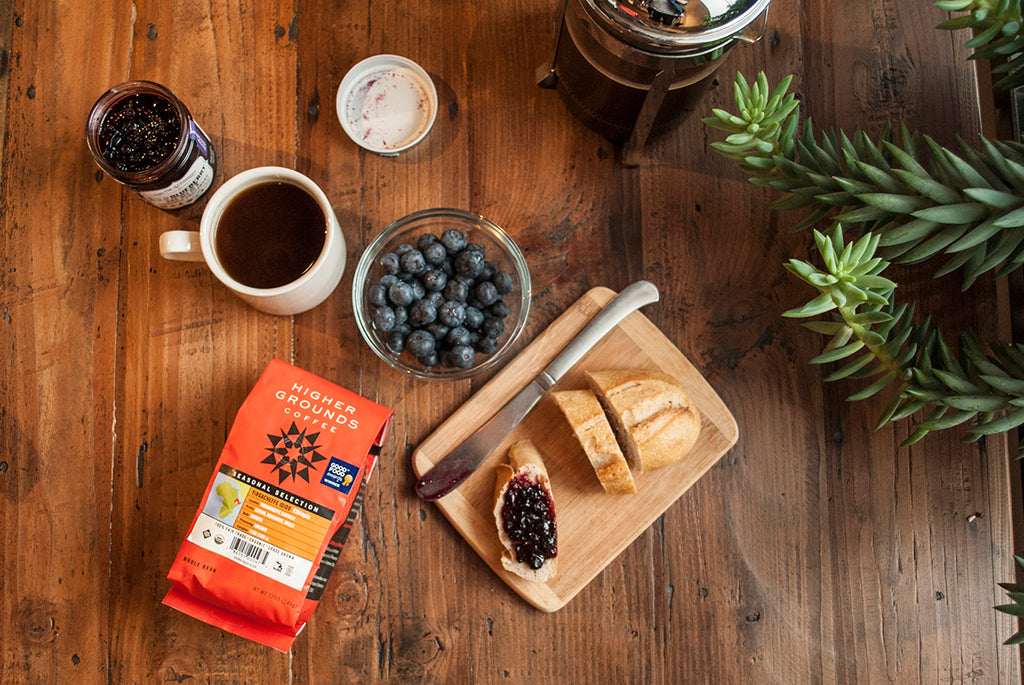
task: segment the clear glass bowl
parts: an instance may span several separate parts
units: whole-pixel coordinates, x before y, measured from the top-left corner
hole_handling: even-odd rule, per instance
[[[428,380],[459,380],[494,366],[504,359],[523,329],[528,316],[532,296],[530,274],[522,252],[508,234],[494,223],[476,213],[450,208],[435,208],[412,213],[392,223],[370,243],[362,255],[355,270],[352,293],[355,316],[360,334],[375,354],[396,369],[417,378]],[[380,260],[403,244],[416,246],[420,236],[429,233],[439,237],[448,229],[457,229],[465,235],[469,243],[475,243],[484,247],[486,260],[512,276],[512,290],[502,297],[510,312],[504,319],[504,331],[497,339],[497,347],[487,355],[477,352],[472,367],[462,368],[450,365],[443,360],[429,368],[407,351],[397,354],[387,345],[388,332],[379,330],[374,321],[374,307],[370,302],[370,290],[387,273]]]

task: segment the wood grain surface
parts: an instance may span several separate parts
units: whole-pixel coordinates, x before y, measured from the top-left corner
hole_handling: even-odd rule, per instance
[[[1,683],[449,683],[1017,683],[1021,678],[1019,649],[1001,645],[1018,626],[991,608],[1005,600],[997,582],[1013,580],[1020,495],[1019,468],[1003,435],[970,445],[952,430],[900,448],[914,421],[874,429],[885,399],[848,403],[856,382],[824,383],[827,371],[809,364],[821,341],[782,314],[812,295],[781,266],[790,258],[811,258],[811,236],[789,230],[800,218],[767,208],[772,196],[708,147],[721,137],[694,118],[647,144],[636,168],[622,164],[622,151],[575,121],[554,91],[537,88],[534,70],[552,56],[561,0],[257,3],[0,0],[0,83],[3,87],[0,189],[0,675]],[[641,277],[658,284],[663,300],[648,316],[719,394],[740,426],[737,444],[558,612],[539,612],[506,587],[435,506],[415,498],[411,452],[496,373],[445,385],[413,380],[383,365],[359,339],[350,305],[351,265],[335,295],[311,312],[284,319],[255,312],[228,292],[200,265],[164,262],[156,246],[161,231],[196,227],[206,199],[175,213],[153,209],[99,171],[85,144],[86,114],[101,92],[127,79],[158,80],[179,96],[212,139],[219,159],[214,186],[248,167],[272,164],[294,167],[324,187],[344,227],[350,266],[376,233],[407,212],[444,205],[477,211],[506,229],[526,253],[535,290],[521,349],[594,285],[618,290]],[[236,411],[263,368],[276,355],[396,410],[395,425],[366,495],[364,511],[313,619],[288,655],[265,649],[163,607],[167,570],[186,532]],[[793,87],[816,126],[879,133],[887,120],[900,121],[946,145],[978,141],[987,92],[962,46],[968,36],[933,28],[949,16],[928,0],[773,0],[764,39],[732,50],[705,95],[704,109],[731,108],[734,73],[796,74]],[[345,137],[334,113],[334,93],[348,67],[377,52],[400,54],[421,63],[438,85],[441,109],[428,139],[396,159],[364,153]],[[972,327],[982,339],[1008,339],[1013,311],[1004,282],[986,278],[964,295],[955,276],[935,280],[927,267],[897,269],[902,297],[935,316],[945,331]]]

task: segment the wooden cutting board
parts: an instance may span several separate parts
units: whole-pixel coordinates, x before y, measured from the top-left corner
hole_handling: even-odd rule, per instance
[[[657,471],[635,474],[636,495],[609,495],[604,492],[588,460],[549,393],[502,443],[498,444],[481,467],[458,488],[434,503],[491,568],[517,593],[540,610],[551,612],[563,607],[725,454],[737,442],[738,430],[734,417],[702,375],[658,328],[639,312],[634,312],[607,335],[554,386],[553,390],[587,388],[584,371],[638,368],[660,369],[680,379],[702,416],[702,430],[694,447],[682,461]],[[542,453],[549,473],[555,503],[558,540],[558,574],[547,582],[528,581],[504,570],[499,562],[501,550],[493,514],[494,466],[507,460],[509,446],[521,439],[530,439]],[[601,287],[588,291],[416,448],[411,461],[418,478],[500,409],[515,394],[528,384],[616,294],[610,289]]]

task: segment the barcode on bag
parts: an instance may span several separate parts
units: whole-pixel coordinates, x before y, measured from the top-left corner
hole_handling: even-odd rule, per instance
[[[234,536],[229,546],[230,550],[239,555],[255,561],[260,564],[265,564],[269,555],[269,551],[255,544]]]

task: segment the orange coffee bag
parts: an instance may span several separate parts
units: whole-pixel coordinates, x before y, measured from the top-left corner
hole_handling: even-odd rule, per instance
[[[202,621],[286,652],[315,609],[361,505],[364,484],[371,474],[393,416],[391,410],[276,358],[270,363],[238,411],[212,477],[185,540],[167,575],[173,586],[162,602]]]

